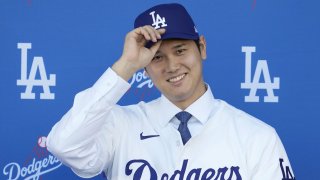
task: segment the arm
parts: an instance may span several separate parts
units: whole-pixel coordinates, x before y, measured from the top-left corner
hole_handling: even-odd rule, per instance
[[[274,129],[271,131],[260,133],[256,137],[254,141],[250,146],[250,150],[248,154],[248,162],[251,173],[251,179],[270,180],[290,180],[288,179],[295,180],[294,175],[288,158],[285,150],[281,141],[279,137]]]
[[[130,86],[126,81],[138,70],[149,64],[160,45],[161,42],[157,42],[154,46],[148,49],[143,46],[147,41],[152,39],[155,43],[160,38],[160,34],[164,33],[164,30],[156,30],[150,26],[146,26],[135,29],[127,34],[122,55],[120,59],[100,77],[98,81],[90,88],[79,93],[75,96],[73,106],[52,129],[47,138],[47,146],[48,150],[57,157],[65,164],[71,167],[76,174],[83,177],[92,177],[100,173],[108,167],[108,163],[112,163],[114,149],[117,138],[121,132],[117,131],[117,127],[124,127],[123,123],[112,114],[112,109],[129,88]]]

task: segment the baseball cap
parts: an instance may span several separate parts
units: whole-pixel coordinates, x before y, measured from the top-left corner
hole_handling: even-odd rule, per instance
[[[195,40],[199,39],[199,35],[195,25],[190,15],[184,7],[180,4],[176,3],[170,4],[162,4],[154,6],[147,10],[142,13],[135,19],[134,28],[136,28],[147,25],[150,25],[157,29],[163,28],[167,30],[165,32],[161,37],[162,40],[175,38],[180,39],[186,39]],[[152,43],[151,41],[146,44],[146,47],[151,47]]]

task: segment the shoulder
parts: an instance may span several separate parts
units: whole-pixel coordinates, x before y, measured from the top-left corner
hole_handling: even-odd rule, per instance
[[[120,106],[123,110],[130,111],[134,111],[132,112],[139,111],[146,113],[146,112],[156,108],[159,104],[160,98],[156,98],[156,99],[149,101],[150,102],[141,101],[136,104],[129,105],[125,106]]]
[[[114,106],[113,111],[117,116],[122,115],[127,117],[130,116],[130,119],[141,119],[141,116],[147,117],[155,111],[157,106],[158,106],[160,97],[149,102],[147,102],[141,101],[135,104],[127,105],[123,106],[119,105]]]
[[[229,123],[233,125],[239,133],[248,135],[249,136],[253,136],[257,135],[262,136],[268,136],[276,134],[275,129],[271,126],[259,119],[235,107],[231,105],[224,101],[220,100],[221,104],[221,114],[223,118],[226,122],[224,123]]]
[[[231,134],[235,141],[238,141],[240,145],[246,153],[248,157],[252,156],[253,159],[260,156],[267,149],[271,149],[275,148],[278,149],[274,151],[274,153],[278,152],[281,144],[281,141],[275,129],[271,126],[259,119],[223,101],[221,103],[221,111],[220,113],[223,119],[221,123],[223,124],[222,127],[228,127],[228,133]]]

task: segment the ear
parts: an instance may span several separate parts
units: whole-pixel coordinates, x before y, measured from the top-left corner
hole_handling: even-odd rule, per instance
[[[206,49],[206,41],[203,35],[201,35],[199,39],[200,51],[201,58],[204,60],[207,58]]]

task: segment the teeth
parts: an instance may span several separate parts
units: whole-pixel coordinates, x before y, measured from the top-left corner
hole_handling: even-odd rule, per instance
[[[167,81],[171,82],[176,82],[182,79],[185,75],[186,74],[182,74],[182,75],[172,78]]]

